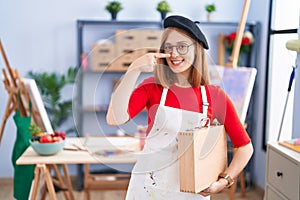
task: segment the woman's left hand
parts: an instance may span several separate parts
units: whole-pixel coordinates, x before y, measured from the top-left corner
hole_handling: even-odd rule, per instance
[[[217,181],[213,183],[207,188],[200,192],[199,194],[203,196],[209,196],[209,195],[217,193],[221,191],[225,188],[227,184],[227,180],[221,178]]]

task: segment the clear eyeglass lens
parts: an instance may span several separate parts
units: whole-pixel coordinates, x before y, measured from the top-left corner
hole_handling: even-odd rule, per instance
[[[180,46],[176,46],[178,47],[176,48],[178,52],[178,53],[183,54],[187,53],[188,47],[187,45],[178,45]]]
[[[175,47],[178,53],[182,55],[186,54],[188,51],[188,49],[189,45],[182,44],[180,45],[165,45],[164,48],[165,52],[169,52],[167,53],[173,52],[173,48]]]

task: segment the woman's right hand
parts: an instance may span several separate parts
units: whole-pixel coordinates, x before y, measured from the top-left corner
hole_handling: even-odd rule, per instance
[[[157,64],[157,59],[160,58],[166,58],[171,56],[170,54],[158,53],[148,53],[138,58],[133,62],[128,70],[134,70],[136,69],[140,71],[141,72],[153,72],[154,68]]]

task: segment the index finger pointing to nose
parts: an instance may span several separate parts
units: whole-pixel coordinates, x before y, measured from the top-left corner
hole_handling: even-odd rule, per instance
[[[166,58],[172,56],[170,54],[160,53],[155,53],[154,57],[157,58]]]

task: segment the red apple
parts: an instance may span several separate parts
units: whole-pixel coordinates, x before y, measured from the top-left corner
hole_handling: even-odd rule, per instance
[[[64,140],[66,137],[66,133],[64,132],[55,130],[54,133],[55,136],[59,136]]]
[[[51,134],[46,134],[41,137],[40,138],[39,142],[42,143],[51,143],[53,139],[52,138]]]
[[[52,138],[52,142],[59,142],[63,140],[63,138],[59,136],[53,136]]]

